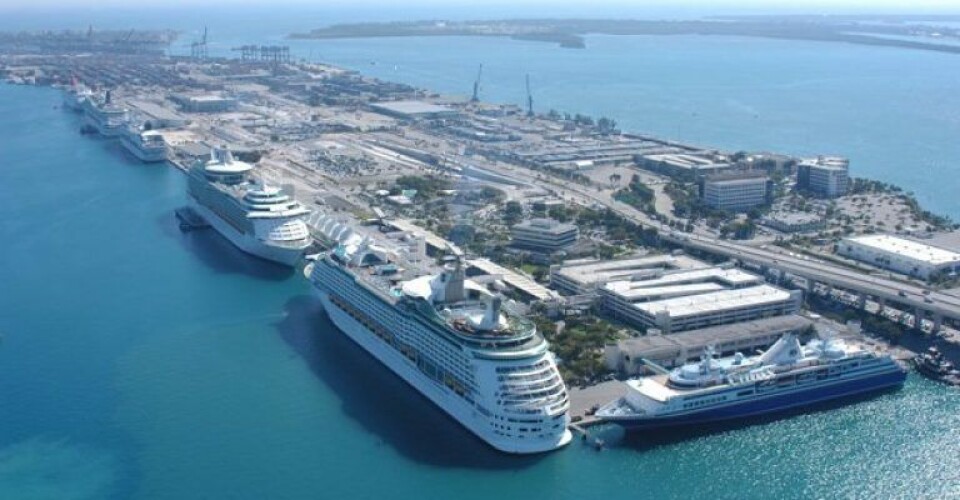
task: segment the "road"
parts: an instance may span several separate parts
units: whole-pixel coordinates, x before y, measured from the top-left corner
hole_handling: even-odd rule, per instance
[[[867,274],[825,261],[812,261],[799,256],[785,255],[761,248],[719,239],[708,235],[673,231],[644,213],[627,204],[614,200],[609,193],[571,182],[566,182],[541,175],[540,182],[546,182],[563,198],[579,199],[607,207],[630,221],[642,226],[657,228],[662,238],[685,248],[695,249],[801,277],[811,281],[863,294],[889,302],[895,302],[924,313],[960,322],[960,298],[943,292],[931,291],[925,294],[925,289],[916,285]],[[493,168],[502,175],[517,177],[527,169],[514,168],[509,169]],[[532,172],[521,180],[535,183]]]

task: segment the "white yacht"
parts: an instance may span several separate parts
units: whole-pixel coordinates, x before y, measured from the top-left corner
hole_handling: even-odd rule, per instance
[[[254,180],[251,176],[253,165],[234,159],[227,147],[213,148],[209,161],[200,161],[191,170],[188,177],[188,191],[192,210],[241,250],[264,259],[290,266],[295,265],[313,241],[304,219],[310,211],[282,189]]]
[[[163,136],[159,131],[153,130],[145,130],[138,127],[127,129],[121,137],[121,144],[125,150],[142,162],[148,163],[165,162],[167,159],[167,146]]]
[[[739,353],[729,358],[715,359],[710,348],[700,362],[687,364],[668,373],[629,380],[626,395],[600,408],[595,415],[603,420],[619,424],[629,429],[648,429],[695,425],[732,420],[794,408],[902,385],[906,376],[906,369],[887,354],[832,338],[812,341],[803,347],[795,335],[789,334],[781,338],[763,354],[748,358]]]
[[[306,271],[333,323],[348,337],[475,435],[499,451],[518,454],[540,453],[556,449],[570,442],[568,394],[547,344],[532,322],[512,311],[499,295],[466,278],[461,258],[442,268],[426,255],[424,240],[407,237],[387,239],[374,230],[362,236],[351,226],[323,217],[316,225],[335,245],[335,250],[318,256]]]

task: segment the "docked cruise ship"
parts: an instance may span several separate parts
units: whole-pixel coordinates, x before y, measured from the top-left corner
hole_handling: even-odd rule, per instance
[[[111,94],[109,90],[101,97],[92,95],[85,99],[83,103],[84,116],[85,120],[85,128],[91,130],[104,137],[112,138],[118,137],[124,132],[127,122],[127,114],[126,110],[114,104],[111,100]]]
[[[70,87],[65,90],[63,98],[63,104],[66,109],[77,112],[83,112],[85,103],[93,96],[93,92],[87,87],[73,79]]]
[[[289,266],[295,265],[303,255],[304,250],[312,244],[312,238],[304,219],[310,211],[282,189],[254,180],[251,176],[253,165],[235,159],[227,148],[213,148],[209,161],[198,161],[188,175],[188,189],[191,209],[222,235],[243,251],[261,258]]]
[[[902,385],[906,376],[906,369],[889,356],[834,338],[812,341],[803,347],[795,335],[789,334],[781,338],[763,354],[748,358],[738,353],[731,358],[715,359],[710,349],[700,362],[687,364],[668,373],[626,381],[629,389],[625,396],[601,407],[595,414],[601,419],[619,424],[629,429],[648,429],[720,422],[779,411]]]
[[[541,453],[559,448],[570,442],[568,394],[547,343],[530,320],[508,311],[512,306],[479,284],[466,278],[460,254],[455,261],[441,268],[426,254],[424,240],[410,237],[388,238],[371,231],[364,235],[349,225],[324,217],[317,225],[335,244],[335,250],[318,256],[306,269],[327,313],[339,330],[475,435],[499,451],[518,454]]]
[[[138,127],[125,130],[121,137],[121,145],[132,155],[141,161],[147,163],[163,162],[167,160],[167,146],[162,134],[158,131],[154,130],[144,130]]]

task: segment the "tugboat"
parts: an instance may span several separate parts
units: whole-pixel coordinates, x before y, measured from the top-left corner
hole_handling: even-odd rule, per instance
[[[951,385],[960,385],[960,373],[949,360],[946,360],[941,352],[935,347],[930,347],[926,352],[917,356],[914,361],[916,367],[919,373],[931,379],[947,383]]]

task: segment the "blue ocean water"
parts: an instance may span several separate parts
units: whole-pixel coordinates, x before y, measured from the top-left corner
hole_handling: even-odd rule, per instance
[[[725,498],[946,497],[960,495],[960,394],[912,375],[902,391],[863,400],[857,404],[749,426],[623,439],[614,427],[600,431],[613,446],[599,453],[577,442],[560,452],[538,457],[507,457],[490,451],[338,334],[324,317],[301,276],[246,257],[211,232],[180,233],[171,211],[185,202],[183,175],[170,168],[140,165],[125,158],[116,146],[79,135],[78,118],[57,108],[61,96],[53,89],[0,86],[0,133],[2,149],[0,217],[0,429],[0,498],[571,498],[704,497]],[[912,137],[914,155],[950,163],[958,105],[946,91],[951,61],[911,52],[907,56],[846,46],[832,57],[819,45],[732,39],[591,39],[588,51],[566,51],[545,45],[497,40],[421,40],[296,42],[298,52],[382,76],[452,92],[468,88],[478,61],[485,62],[485,96],[510,103],[522,99],[522,73],[531,72],[539,106],[611,115],[626,126],[633,116],[640,130],[694,134],[698,141],[728,147],[721,139],[802,144],[808,141],[770,130],[773,123],[810,132],[810,145],[831,144],[867,168],[845,145],[878,146]],[[218,44],[223,51],[248,32],[254,41],[279,39],[279,35],[235,26]],[[913,188],[950,209],[954,175],[930,193]],[[917,167],[916,183],[932,175],[934,166]],[[888,167],[893,175],[916,162]],[[914,127],[935,133],[920,140]],[[859,113],[871,123],[852,126]],[[844,120],[845,125],[824,122],[826,116]],[[674,111],[698,113],[687,121]],[[650,81],[636,78],[637,67]]]
[[[113,145],[78,135],[78,118],[56,108],[60,97],[54,89],[1,86],[0,137],[4,137],[4,161],[0,173],[0,240],[5,242],[0,268],[0,402],[0,498],[551,498],[633,498],[637,496],[755,498],[941,496],[959,493],[960,393],[911,376],[905,389],[845,407],[748,427],[621,441],[616,428],[601,430],[614,447],[599,453],[577,442],[561,452],[533,458],[506,457],[491,451],[409,389],[331,327],[300,276],[244,256],[211,232],[180,233],[171,211],[185,201],[183,176],[172,168],[135,164]]]
[[[569,50],[548,43],[476,38],[395,38],[310,41],[285,39],[286,35],[334,23],[426,19],[493,19],[510,17],[695,18],[705,15],[750,13],[750,9],[704,3],[674,6],[564,4],[548,10],[539,5],[412,5],[401,9],[363,4],[358,6],[301,4],[297,5],[242,7],[204,6],[187,10],[175,7],[104,7],[72,11],[16,10],[0,18],[0,29],[72,28],[79,29],[173,28],[183,33],[170,52],[187,56],[190,46],[208,26],[211,55],[235,56],[232,48],[251,43],[291,45],[293,57],[332,63],[374,76],[449,93],[469,95],[479,64],[485,64],[481,95],[488,101],[525,104],[524,76],[530,73],[537,110],[555,109],[613,118],[626,130],[647,133],[727,150],[766,150],[798,155],[839,154],[850,157],[853,174],[892,182],[914,192],[925,207],[960,220],[960,205],[953,201],[960,161],[956,139],[960,134],[960,95],[954,90],[960,62],[958,55],[884,47],[732,37],[676,36],[587,36],[587,50]],[[857,13],[855,7],[823,6],[822,12]],[[792,13],[792,6],[767,7],[767,13]]]

